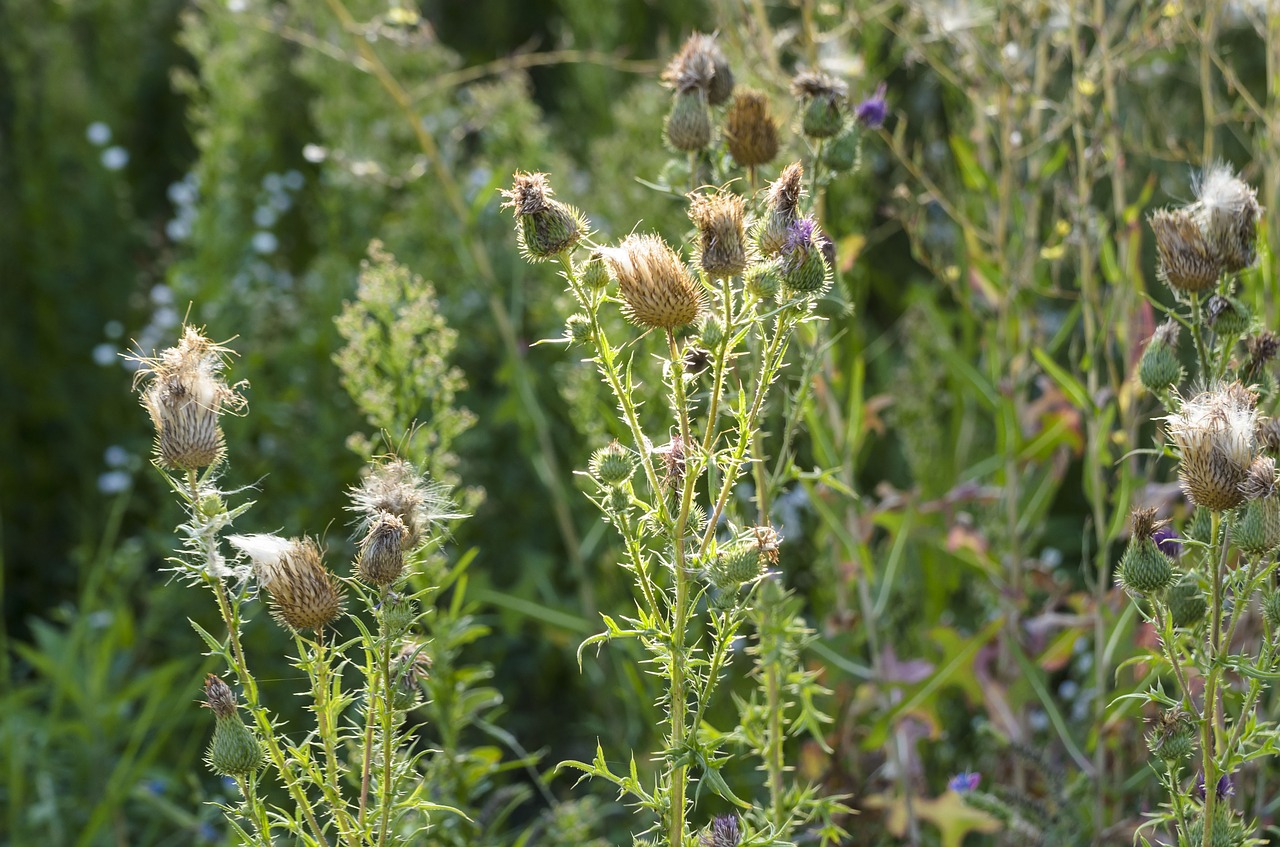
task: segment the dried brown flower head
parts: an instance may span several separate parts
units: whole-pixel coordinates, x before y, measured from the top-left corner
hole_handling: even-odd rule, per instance
[[[605,248],[602,252],[619,284],[619,290],[624,302],[624,315],[632,322],[643,327],[673,330],[693,322],[703,307],[703,295],[679,256],[658,235],[630,235],[616,248]]]
[[[1250,466],[1240,486],[1241,493],[1247,500],[1253,500],[1273,497],[1277,490],[1276,461],[1272,456],[1258,456]]]
[[[1280,418],[1259,419],[1256,431],[1256,437],[1259,448],[1269,453],[1274,454],[1280,453]]]
[[[401,521],[406,531],[402,541],[405,554],[411,552],[427,539],[433,525],[465,516],[454,509],[447,486],[430,482],[408,461],[392,456],[377,461],[370,466],[360,486],[350,490],[352,504],[349,508],[360,516],[357,525],[357,534],[366,536],[384,515],[393,515]]]
[[[1252,383],[1263,375],[1268,364],[1274,360],[1280,351],[1280,337],[1269,331],[1264,331],[1256,335],[1249,337],[1246,341],[1246,348],[1248,356],[1243,369],[1243,376],[1246,381]]]
[[[318,631],[342,615],[343,597],[338,581],[323,565],[319,548],[312,539],[285,539],[271,535],[230,536],[228,540],[252,559],[258,581],[269,595],[272,615],[280,623],[295,631],[306,630]]]
[[[1197,201],[1188,208],[1195,217],[1207,241],[1227,272],[1235,272],[1251,266],[1256,259],[1257,221],[1261,213],[1255,191],[1236,176],[1230,166],[1219,164],[1208,168],[1196,187]]]
[[[665,490],[672,491],[678,490],[683,483],[686,469],[686,455],[684,442],[680,435],[675,435],[669,443],[660,447],[653,448],[652,453],[658,456],[662,463],[663,472],[662,479],[662,484]]]
[[[848,89],[847,84],[825,73],[817,71],[805,71],[794,77],[791,83],[791,90],[794,95],[803,99],[809,99],[820,98],[828,100],[844,99],[848,97]]]
[[[769,99],[763,92],[752,90],[741,90],[735,96],[725,117],[724,134],[730,154],[740,166],[749,168],[767,164],[777,156],[780,146],[778,124],[771,112]]]
[[[383,589],[395,582],[403,572],[405,563],[405,543],[409,536],[409,532],[404,522],[398,515],[384,511],[373,521],[360,545],[357,572],[360,580]]]
[[[1131,530],[1133,539],[1139,541],[1150,540],[1154,538],[1156,531],[1167,525],[1170,521],[1157,519],[1157,508],[1137,508],[1132,511],[1130,516]]]
[[[1255,433],[1257,424],[1256,397],[1237,383],[1204,392],[1183,402],[1178,412],[1166,418],[1166,428],[1178,451],[1180,461],[1179,476],[1184,492],[1196,504],[1215,511],[1233,508],[1245,499],[1239,488],[1255,458]]]
[[[1223,268],[1220,260],[1206,239],[1193,213],[1185,209],[1163,209],[1153,212],[1149,220],[1155,235],[1158,258],[1158,275],[1170,287],[1181,292],[1197,292],[1209,289],[1216,285]]]
[[[732,277],[742,273],[747,263],[744,229],[745,201],[743,197],[729,191],[720,190],[710,194],[698,194],[690,195],[689,217],[699,231],[699,261],[704,270],[714,278]]]
[[[718,105],[726,101],[732,92],[734,85],[734,79],[726,57],[712,35],[694,32],[689,37],[680,50],[671,60],[661,76],[662,81],[679,93],[697,89],[702,91],[710,105]]]
[[[134,380],[135,389],[142,382],[141,403],[148,412],[156,430],[156,452],[159,463],[172,470],[194,471],[215,464],[223,454],[224,441],[218,418],[226,411],[237,412],[243,409],[246,400],[236,391],[239,386],[228,386],[222,374],[230,350],[213,342],[192,326],[186,326],[178,344],[153,357],[138,356],[133,359],[140,365]]]

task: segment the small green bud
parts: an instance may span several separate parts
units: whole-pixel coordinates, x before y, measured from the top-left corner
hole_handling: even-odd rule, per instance
[[[1249,307],[1236,298],[1214,295],[1206,302],[1206,321],[1218,337],[1237,337],[1249,331],[1252,316]]]
[[[1154,393],[1162,392],[1180,381],[1183,373],[1176,351],[1179,326],[1175,321],[1170,320],[1160,327],[1153,336],[1145,349],[1139,364],[1139,378],[1145,388]]]
[[[710,351],[715,351],[723,343],[725,336],[724,324],[716,316],[708,315],[703,321],[700,331],[701,345]]]
[[[1160,714],[1156,727],[1147,737],[1147,743],[1153,753],[1166,762],[1177,762],[1188,758],[1194,750],[1195,724],[1191,716],[1179,708]]]
[[[580,274],[581,281],[589,290],[598,291],[605,289],[611,280],[604,260],[599,252],[593,252],[581,267]]]
[[[512,208],[515,214],[518,246],[530,262],[546,261],[569,251],[581,240],[587,228],[586,221],[578,211],[556,200],[545,174],[517,172],[514,176],[513,188],[502,192],[507,201],[502,206]]]
[[[398,711],[408,711],[417,704],[421,695],[421,682],[427,678],[430,660],[423,650],[423,646],[416,642],[408,642],[402,646],[400,651],[391,664],[391,682],[390,691],[391,707]]]
[[[607,501],[609,511],[615,515],[624,515],[629,511],[631,504],[631,495],[626,486],[616,486],[610,488]]]
[[[1272,591],[1264,597],[1262,603],[1263,615],[1274,636],[1280,633],[1280,591]]]
[[[1207,545],[1213,545],[1215,541],[1212,537],[1212,514],[1210,510],[1204,507],[1197,507],[1193,514],[1192,519],[1186,528],[1185,537]]]
[[[671,147],[677,150],[689,152],[702,150],[710,144],[712,133],[712,122],[704,91],[697,88],[678,92],[674,96],[672,107],[666,119],[665,128],[665,136]]]
[[[1158,547],[1155,541],[1148,539],[1131,541],[1122,557],[1119,574],[1122,583],[1124,587],[1138,594],[1147,595],[1158,592],[1168,586],[1174,576],[1171,560]]]
[[[810,295],[820,293],[826,286],[828,269],[820,250],[813,247],[807,247],[802,250],[800,261],[794,262],[784,275],[783,280],[788,289],[799,295]]]
[[[709,575],[713,584],[723,590],[733,589],[760,576],[763,569],[763,560],[758,546],[750,543],[739,543],[719,552],[708,568]]]
[[[1247,554],[1253,556],[1262,556],[1280,546],[1280,498],[1272,496],[1248,501],[1240,509],[1231,527],[1231,537],[1234,544]]]
[[[607,446],[594,452],[589,463],[589,471],[602,483],[609,486],[620,486],[629,480],[634,470],[633,456],[616,440]]]
[[[822,154],[823,163],[833,172],[840,173],[855,170],[859,163],[861,156],[861,133],[856,124],[849,123],[829,144],[825,145]]]
[[[1194,574],[1188,574],[1168,589],[1166,599],[1173,626],[1184,628],[1193,627],[1204,620],[1207,610],[1207,602],[1198,580]]]
[[[581,313],[571,315],[566,322],[565,337],[569,339],[572,344],[585,344],[590,342],[592,337],[592,325],[589,317]]]
[[[253,773],[261,767],[263,755],[258,740],[238,716],[217,719],[214,734],[206,754],[206,761],[212,771],[219,775],[236,777]]]
[[[216,492],[204,494],[197,503],[197,510],[200,515],[207,519],[215,518],[225,513],[226,509],[225,504],[220,494]]]
[[[389,592],[381,604],[382,622],[389,637],[398,637],[404,634],[415,622],[419,613],[418,604],[412,599],[396,592]]]
[[[753,265],[748,268],[744,277],[744,289],[752,297],[762,302],[770,302],[776,297],[782,286],[782,279],[777,261],[770,261]]]

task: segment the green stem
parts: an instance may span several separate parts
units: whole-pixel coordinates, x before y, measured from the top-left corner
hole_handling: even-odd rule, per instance
[[[1219,649],[1222,633],[1223,578],[1228,551],[1228,534],[1222,523],[1221,512],[1214,511],[1212,522],[1212,536],[1216,541],[1221,534],[1221,555],[1213,576],[1210,604],[1212,618],[1211,629],[1207,645],[1210,670],[1206,678],[1204,693],[1204,703],[1200,723],[1202,770],[1205,786],[1203,847],[1212,847],[1212,840],[1219,774],[1217,759],[1217,741],[1218,687],[1221,671]]]
[[[784,771],[782,714],[780,668],[776,662],[768,662],[765,677],[766,696],[769,713],[768,722],[768,749],[766,762],[770,800],[770,819],[776,831],[781,831],[783,824]]]
[[[685,745],[685,721],[687,708],[685,684],[685,640],[689,611],[689,576],[685,559],[685,534],[696,476],[690,469],[691,436],[687,400],[685,395],[683,370],[673,331],[667,330],[675,411],[678,419],[681,440],[686,454],[686,468],[682,486],[679,510],[674,529],[674,552],[675,604],[671,629],[672,648],[670,682],[671,736],[669,746],[673,750]],[[687,765],[676,766],[671,778],[669,841],[670,847],[684,847]]]
[[[392,683],[390,671],[390,638],[384,638],[382,647],[381,670],[383,685],[383,697],[381,721],[383,761],[380,786],[381,800],[381,824],[379,832],[379,847],[385,847],[387,836],[391,806],[392,780],[392,736],[393,728],[391,724],[394,713],[392,703]]]

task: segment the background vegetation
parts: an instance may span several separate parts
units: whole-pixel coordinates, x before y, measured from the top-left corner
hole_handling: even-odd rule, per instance
[[[576,350],[533,342],[562,335],[567,300],[558,279],[521,261],[498,195],[516,168],[551,172],[561,196],[617,236],[637,220],[685,234],[677,198],[651,187],[675,173],[660,133],[669,98],[657,73],[691,30],[717,31],[740,81],[767,91],[785,122],[795,115],[787,85],[796,69],[822,67],[848,81],[856,101],[887,80],[890,120],[865,140],[861,168],[826,185],[820,214],[837,247],[837,286],[821,307],[835,339],[812,375],[791,372],[787,390],[808,383],[797,440],[798,458],[771,515],[783,536],[780,567],[817,635],[804,658],[831,692],[826,745],[795,737],[805,776],[850,797],[852,844],[1125,843],[1160,798],[1134,701],[1115,700],[1142,685],[1153,638],[1112,576],[1132,505],[1186,516],[1169,461],[1138,450],[1156,445],[1155,404],[1132,375],[1167,291],[1156,284],[1147,212],[1191,196],[1191,176],[1217,158],[1234,164],[1268,210],[1280,207],[1280,20],[1256,3],[1038,2],[522,2],[11,0],[0,9],[0,407],[0,528],[3,574],[0,830],[12,844],[232,844],[213,805],[231,791],[199,764],[210,727],[195,703],[209,661],[186,619],[209,626],[215,610],[162,572],[179,516],[149,461],[151,434],[120,353],[171,345],[185,317],[238,351],[233,374],[251,380],[250,415],[227,422],[235,486],[260,485],[251,531],[319,532],[339,560],[352,552],[341,510],[364,456],[351,434],[379,427],[336,357],[346,342],[338,324],[374,238],[435,289],[429,310],[457,335],[435,346],[420,416],[452,422],[436,471],[463,486],[472,518],[456,526],[451,547],[470,558],[465,585],[442,594],[442,613],[457,623],[436,676],[482,692],[451,717],[433,714],[426,737],[475,766],[458,803],[491,815],[484,843],[622,843],[632,826],[610,792],[548,773],[562,759],[591,760],[598,736],[641,750],[652,746],[657,720],[650,690],[627,656],[606,651],[579,673],[575,650],[630,593],[614,547],[573,473],[614,434],[610,404]],[[1274,215],[1264,216],[1262,257],[1245,292],[1258,323],[1274,328]],[[1263,760],[1237,781],[1237,805],[1268,828],[1275,818],[1274,767]],[[970,770],[1019,813],[1003,820],[963,804],[951,779]],[[261,626],[247,632],[248,650],[284,657],[282,634]],[[258,670],[284,693],[292,667]],[[442,823],[440,842],[482,843]]]

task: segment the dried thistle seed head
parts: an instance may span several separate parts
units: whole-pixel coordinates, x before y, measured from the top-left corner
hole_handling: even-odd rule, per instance
[[[221,679],[213,674],[208,674],[205,683],[205,707],[210,709],[217,718],[225,718],[234,715],[238,708],[235,696],[231,688]]]
[[[701,837],[701,847],[738,847],[741,837],[738,819],[736,815],[721,815],[714,818],[708,832]]]
[[[608,486],[621,486],[630,479],[634,471],[634,462],[631,453],[616,439],[608,445],[595,451],[590,459],[589,466],[590,473],[601,483]]]
[[[554,258],[572,249],[583,236],[587,228],[586,220],[576,209],[553,199],[554,193],[549,184],[546,174],[516,171],[512,188],[501,192],[506,201],[501,207],[511,207],[515,213],[518,245],[528,260],[535,262]]]
[[[1205,237],[1227,272],[1235,272],[1251,266],[1256,261],[1257,221],[1261,212],[1254,190],[1236,176],[1232,168],[1223,163],[1208,168],[1196,186],[1197,201],[1189,207],[1193,212]]]
[[[222,375],[230,350],[213,342],[192,326],[185,326],[178,344],[152,357],[134,356],[139,365],[134,382],[135,390],[142,382],[141,403],[148,412],[156,430],[156,455],[161,465],[172,470],[194,471],[217,463],[223,455],[224,441],[218,418],[225,412],[239,412],[245,407],[245,400],[235,386],[229,386]]]
[[[693,322],[702,309],[704,301],[702,292],[677,254],[658,235],[630,235],[616,248],[605,248],[602,252],[617,281],[624,304],[624,315],[633,323],[646,328],[673,330]]]
[[[770,186],[766,196],[766,213],[756,229],[757,245],[761,254],[767,258],[775,257],[780,253],[787,242],[791,225],[799,218],[799,200],[804,196],[803,181],[803,167],[798,161],[787,166]]]
[[[338,581],[323,565],[319,548],[312,539],[285,539],[271,535],[229,536],[229,541],[253,560],[255,575],[269,596],[272,615],[279,623],[295,631],[307,630],[318,631],[342,615],[343,597]]]
[[[870,96],[855,107],[854,116],[857,123],[866,129],[878,129],[883,125],[888,115],[888,107],[885,97],[887,90],[887,83],[881,82]]]
[[[768,97],[762,92],[754,90],[740,90],[734,97],[733,102],[725,116],[724,133],[729,151],[736,163],[743,167],[757,167],[771,162],[777,155],[780,147],[778,123],[772,115]]]
[[[464,516],[456,511],[451,500],[448,486],[431,482],[410,462],[391,456],[377,461],[369,467],[361,485],[350,490],[352,505],[348,508],[358,514],[356,534],[367,534],[375,522],[384,514],[394,515],[402,521],[407,531],[403,544],[406,553],[411,552],[427,539],[434,526]]]
[[[1256,457],[1250,466],[1240,487],[1242,493],[1245,498],[1250,500],[1274,497],[1277,491],[1276,461],[1273,457],[1261,455]]]
[[[403,572],[405,564],[404,544],[410,534],[402,519],[395,514],[384,512],[373,521],[360,545],[357,571],[357,575],[362,581],[380,588],[385,588],[395,582]]]
[[[1149,218],[1155,237],[1158,256],[1158,277],[1176,291],[1185,293],[1204,291],[1216,285],[1223,269],[1221,261],[1206,239],[1192,212],[1182,208],[1156,210]]]
[[[802,112],[801,124],[803,135],[816,139],[827,138],[837,135],[844,126],[848,93],[847,84],[822,72],[803,72],[793,79],[791,86],[792,93],[799,99]]]
[[[704,270],[714,278],[724,278],[738,275],[745,269],[747,262],[744,228],[745,198],[729,191],[720,190],[710,194],[693,194],[688,196],[691,202],[688,214],[699,233],[699,261]]]
[[[778,551],[782,538],[772,526],[751,526],[750,531],[753,535],[756,548],[764,561],[771,565],[777,565],[779,557]]]
[[[710,105],[720,105],[728,99],[734,89],[734,79],[727,58],[712,35],[694,32],[689,37],[681,49],[671,60],[661,76],[662,81],[678,93],[701,89]]]
[[[673,149],[686,152],[700,151],[710,145],[712,136],[712,123],[704,89],[694,88],[677,92],[673,99],[671,108],[664,125],[664,134],[667,141]]]
[[[1239,488],[1253,462],[1256,447],[1255,432],[1257,424],[1256,397],[1236,383],[1204,392],[1182,403],[1178,412],[1165,418],[1167,431],[1180,456],[1179,475],[1184,492],[1196,504],[1215,511],[1222,511],[1239,505],[1245,499]]]

